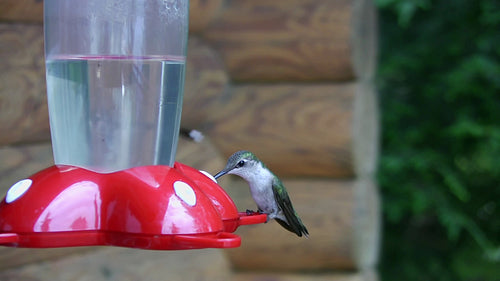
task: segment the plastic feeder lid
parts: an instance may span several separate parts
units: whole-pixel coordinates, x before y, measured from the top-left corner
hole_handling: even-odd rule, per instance
[[[0,204],[0,245],[19,247],[53,247],[109,245],[148,249],[167,250],[206,248],[223,248],[238,247],[241,243],[241,238],[233,233],[239,225],[263,223],[267,219],[265,215],[248,215],[238,212],[234,203],[221,187],[209,177],[195,169],[177,162],[173,168],[166,166],[151,166],[139,167],[108,174],[102,174],[71,166],[53,166],[39,172],[27,179],[19,181],[10,188],[5,198]]]

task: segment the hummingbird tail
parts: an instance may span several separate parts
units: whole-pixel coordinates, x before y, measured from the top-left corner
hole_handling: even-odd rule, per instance
[[[302,237],[304,234],[307,239],[309,236],[308,230],[306,228],[303,224],[299,224],[301,225],[297,227],[293,227],[290,225],[285,221],[278,218],[274,219],[284,228],[289,231],[296,234],[297,236]]]

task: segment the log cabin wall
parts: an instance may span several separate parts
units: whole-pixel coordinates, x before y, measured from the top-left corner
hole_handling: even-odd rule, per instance
[[[211,278],[199,280],[323,280],[375,280],[380,230],[378,191],[374,180],[378,151],[378,123],[377,100],[373,80],[376,65],[377,41],[375,9],[371,0],[190,0],[190,32],[182,126],[201,130],[208,138],[201,144],[180,141],[177,160],[215,174],[224,164],[227,156],[240,149],[252,150],[285,182],[295,207],[310,231],[310,239],[300,239],[280,228],[276,223],[241,228],[236,232],[242,236],[242,246],[236,249],[199,251],[197,255],[181,253],[168,253],[168,257],[177,256],[179,260],[188,260],[202,267],[209,264],[194,259],[201,257],[216,263],[213,271],[199,270]],[[2,195],[16,181],[52,164],[46,95],[43,52],[42,1],[30,0],[3,0],[0,4],[0,174],[0,190]],[[111,265],[108,258],[126,253],[132,259],[140,255],[144,267],[152,266],[161,257],[143,251],[94,248],[20,249],[0,248],[0,276],[25,276],[27,268],[48,280],[56,275],[44,274],[47,264],[58,267],[71,257],[73,269],[93,261],[109,268],[116,274],[126,271],[127,265]],[[245,182],[228,176],[220,182],[241,210],[255,208]],[[157,276],[167,276],[176,270],[168,267],[158,268]]]

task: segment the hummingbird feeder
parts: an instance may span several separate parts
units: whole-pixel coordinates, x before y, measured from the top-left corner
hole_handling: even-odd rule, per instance
[[[264,223],[267,219],[265,214],[238,212],[233,201],[210,174],[174,161],[178,138],[184,81],[184,71],[187,36],[188,0],[122,2],[118,0],[45,0],[44,15],[47,91],[54,158],[56,164],[15,183],[0,203],[0,246],[37,248],[104,245],[161,250],[239,247],[242,238],[232,232],[242,225]]]

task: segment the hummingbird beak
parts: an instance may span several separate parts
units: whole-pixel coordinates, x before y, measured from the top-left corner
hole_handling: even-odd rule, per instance
[[[219,172],[213,177],[216,179],[217,179],[222,176],[226,174],[227,174],[228,171],[224,170],[223,170]]]

